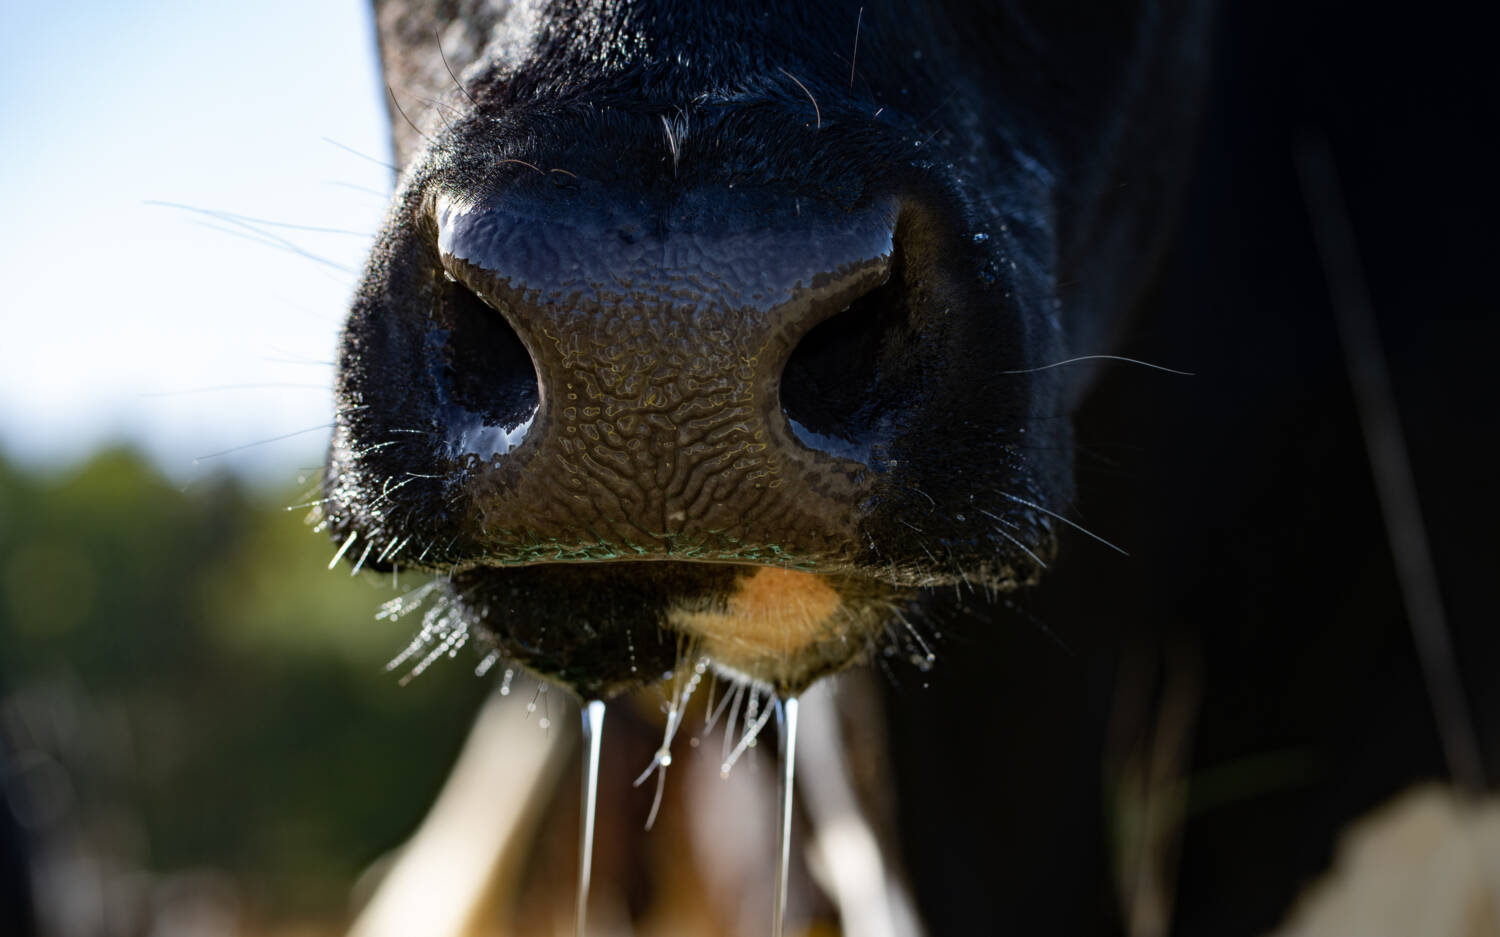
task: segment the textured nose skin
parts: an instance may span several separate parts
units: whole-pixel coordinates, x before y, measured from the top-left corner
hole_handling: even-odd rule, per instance
[[[677,196],[669,209],[597,201],[505,198],[486,203],[439,197],[435,209],[443,267],[507,319],[532,357],[540,390],[538,411],[520,447],[492,459],[469,482],[481,525],[475,536],[520,562],[657,557],[784,563],[835,559],[853,545],[853,512],[865,494],[865,466],[804,447],[791,433],[779,401],[780,376],[793,347],[808,330],[883,282],[889,274],[895,206],[847,212],[794,203],[772,212],[748,198],[740,210],[717,194]]]

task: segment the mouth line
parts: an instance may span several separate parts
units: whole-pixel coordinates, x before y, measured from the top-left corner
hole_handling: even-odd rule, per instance
[[[474,573],[489,570],[504,570],[508,571],[554,567],[615,567],[642,564],[674,564],[688,566],[758,568],[769,568],[811,573],[849,575],[849,570],[812,562],[795,562],[777,563],[751,559],[729,558],[702,558],[673,555],[623,555],[614,557],[565,558],[538,560],[510,560],[478,559],[450,567],[456,572]]]
[[[791,557],[770,549],[771,556],[741,555],[696,556],[686,553],[658,553],[597,546],[561,548],[554,546],[536,546],[530,556],[508,557],[481,554],[439,563],[402,563],[400,569],[429,572],[451,578],[557,572],[609,575],[628,580],[631,568],[653,575],[675,569],[752,572],[761,569],[810,574],[887,590],[922,591],[948,588],[957,583],[987,583],[990,589],[1005,591],[1034,582],[1037,571],[1026,571],[1009,566],[961,572],[954,569],[909,564],[869,566],[843,558]],[[370,564],[370,569],[385,569],[384,565]]]
[[[507,558],[490,556],[474,556],[430,568],[435,572],[456,575],[481,575],[487,572],[514,572],[563,568],[578,570],[647,566],[655,568],[666,568],[674,566],[750,570],[762,568],[881,582],[881,578],[847,561],[835,562],[810,558],[786,558],[722,555],[700,556],[670,553],[640,553],[613,548],[605,555],[587,548],[553,552],[544,557]],[[427,568],[414,563],[414,568]]]

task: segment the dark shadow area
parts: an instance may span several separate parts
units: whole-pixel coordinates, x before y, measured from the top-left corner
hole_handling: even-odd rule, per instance
[[[1185,379],[1119,363],[1108,368],[1079,418],[1079,520],[1130,551],[1123,559],[1074,534],[1044,583],[995,629],[986,611],[932,610],[946,635],[937,678],[892,690],[889,701],[912,854],[938,858],[915,871],[953,932],[1092,934],[1132,933],[1119,908],[1139,885],[1130,851],[1142,842],[1166,877],[1145,890],[1163,929],[1132,932],[1223,936],[1264,934],[1276,926],[1303,888],[1328,869],[1340,829],[1420,781],[1451,778],[1406,613],[1293,152],[1306,133],[1326,138],[1342,188],[1396,397],[1464,686],[1492,787],[1500,771],[1500,647],[1491,587],[1500,558],[1496,537],[1494,378],[1485,360],[1500,338],[1488,273],[1499,250],[1492,171],[1499,99],[1483,33],[1452,8],[1245,2],[1230,4],[1220,32],[1219,80],[1203,125],[1200,162],[1175,249],[1118,353],[1195,373]],[[1157,816],[1144,815],[1154,782]]]

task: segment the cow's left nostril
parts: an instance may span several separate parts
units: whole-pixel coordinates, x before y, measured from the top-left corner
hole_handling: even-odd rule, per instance
[[[883,283],[854,301],[848,307],[810,330],[798,343],[787,362],[780,385],[780,403],[797,439],[810,448],[863,463],[870,462],[872,446],[879,440],[882,418],[897,401],[888,399],[897,391],[881,378],[892,374],[914,339],[906,307],[907,291],[898,255],[892,258],[891,275]]]

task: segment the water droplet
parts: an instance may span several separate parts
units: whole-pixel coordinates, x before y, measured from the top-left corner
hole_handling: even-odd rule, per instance
[[[601,700],[589,701],[583,708],[582,715],[583,736],[587,754],[582,777],[581,821],[579,857],[580,861],[575,926],[575,937],[585,937],[587,904],[590,883],[595,819],[597,806],[597,789],[605,705]]]
[[[795,750],[798,720],[799,699],[792,696],[775,702],[775,709],[779,725],[778,755],[780,768],[777,873],[772,932],[773,937],[783,937],[789,880],[790,844],[795,787]]]

